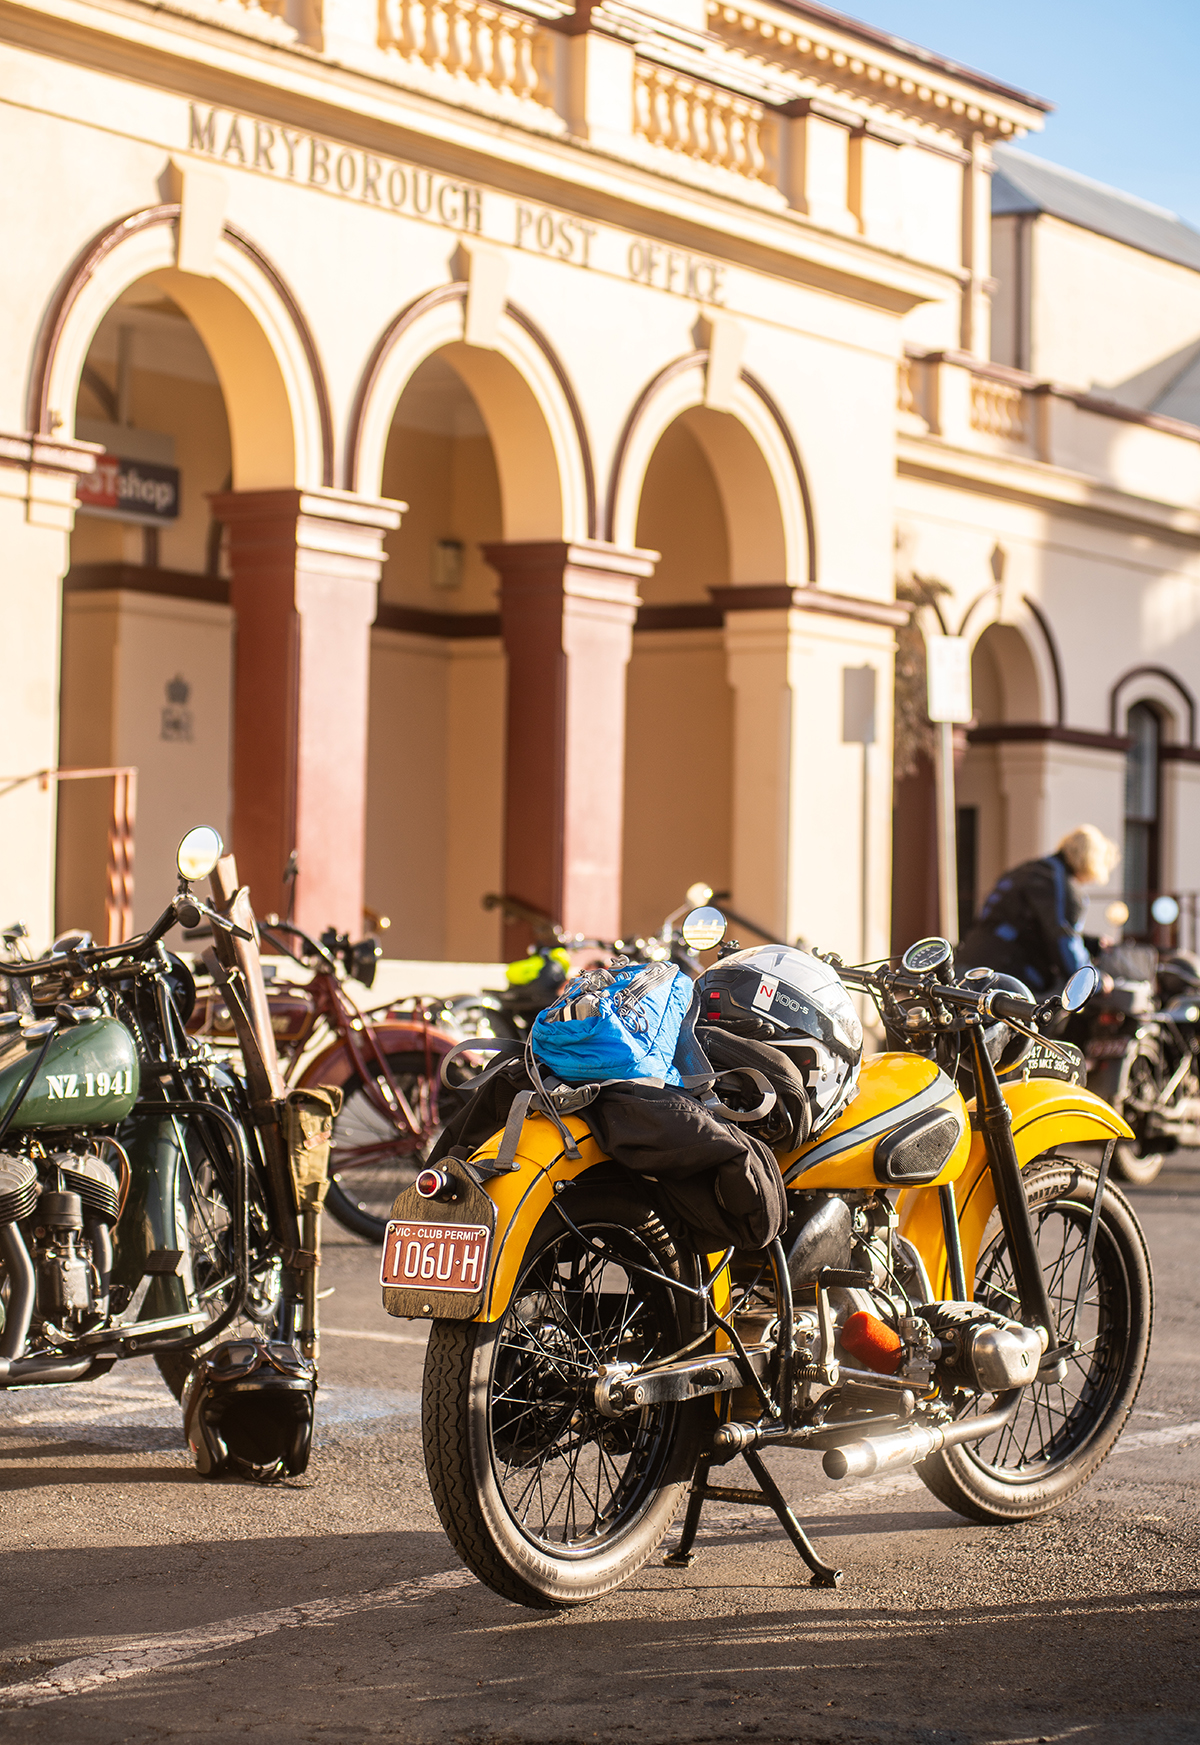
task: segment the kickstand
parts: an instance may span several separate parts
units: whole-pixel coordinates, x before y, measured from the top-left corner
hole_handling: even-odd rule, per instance
[[[843,1579],[843,1572],[822,1561],[758,1453],[753,1449],[744,1449],[741,1453],[760,1489],[756,1491],[709,1485],[708,1479],[714,1457],[710,1452],[700,1456],[694,1476],[679,1545],[663,1558],[666,1566],[687,1567],[694,1559],[693,1547],[704,1502],[710,1500],[771,1507],[795,1548],[812,1573],[811,1586],[823,1588],[839,1588]]]

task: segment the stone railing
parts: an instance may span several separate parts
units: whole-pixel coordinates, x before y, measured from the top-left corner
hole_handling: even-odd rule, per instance
[[[551,107],[555,97],[552,37],[536,19],[505,7],[478,0],[381,0],[379,46],[399,57],[413,72],[443,83],[447,80],[521,104],[531,103]]]
[[[779,181],[778,123],[763,106],[725,90],[640,59],[635,66],[634,99],[634,135],[648,144],[669,150],[695,162],[773,188]]]
[[[984,435],[1015,442],[1024,442],[1028,435],[1024,393],[1019,387],[978,376],[971,376],[970,425],[972,429]]]

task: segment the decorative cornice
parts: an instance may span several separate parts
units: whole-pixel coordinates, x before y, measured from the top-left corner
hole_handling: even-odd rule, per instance
[[[1124,755],[1128,752],[1132,741],[1126,736],[1042,723],[998,723],[968,728],[967,738],[971,744],[1050,743],[1070,745]]]
[[[19,434],[0,433],[0,463],[28,470],[81,476],[95,471],[96,456],[103,452],[103,445],[62,439],[46,434],[23,433]]]
[[[791,610],[808,612],[898,628],[908,623],[913,608],[907,603],[836,594],[819,587],[777,583],[721,587],[708,590],[714,602],[723,613],[770,610]]]

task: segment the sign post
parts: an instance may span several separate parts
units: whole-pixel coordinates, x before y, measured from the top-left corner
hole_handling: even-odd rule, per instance
[[[926,640],[929,719],[938,727],[935,761],[938,858],[939,919],[942,936],[957,944],[958,927],[957,840],[953,746],[953,725],[970,721],[972,714],[970,648],[965,638],[932,634]]]

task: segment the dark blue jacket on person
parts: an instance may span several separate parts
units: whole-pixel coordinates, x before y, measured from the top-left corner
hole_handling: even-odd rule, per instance
[[[1078,930],[1087,902],[1061,854],[1057,853],[1021,864],[1003,875],[987,898],[979,916],[958,949],[957,962],[960,969],[982,965],[1019,978],[1041,995],[1061,985],[1074,971],[1090,961]]]

